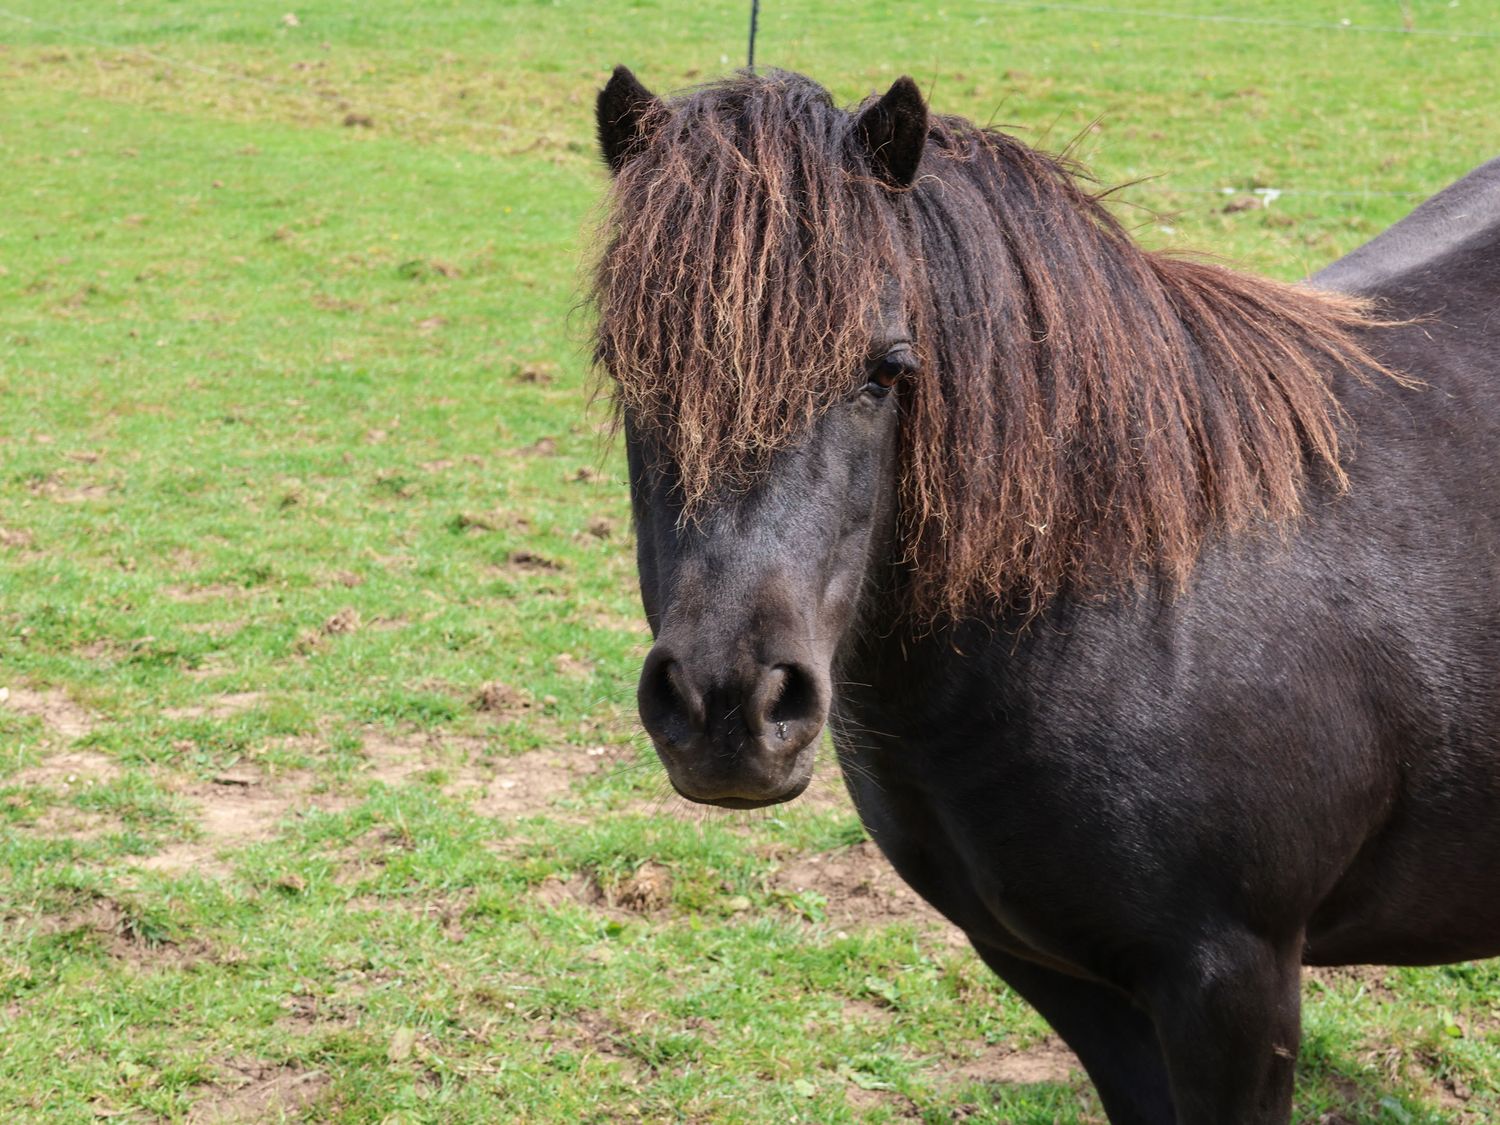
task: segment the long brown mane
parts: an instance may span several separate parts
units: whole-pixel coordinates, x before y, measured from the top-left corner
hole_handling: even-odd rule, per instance
[[[596,269],[597,354],[632,425],[671,460],[687,515],[728,492],[750,487],[776,451],[797,442],[821,413],[857,387],[882,286],[900,284],[923,369],[901,392],[900,528],[914,612],[927,617],[961,613],[988,599],[1038,608],[1060,590],[1097,591],[1150,573],[1181,580],[1210,536],[1297,517],[1310,476],[1342,488],[1336,379],[1380,370],[1360,339],[1369,322],[1358,302],[1140,249],[1068,165],[957,118],[934,118],[918,179],[909,191],[891,191],[871,175],[851,120],[819,86],[797,75],[740,76],[676,99],[653,123],[651,141],[615,178],[607,244]]]

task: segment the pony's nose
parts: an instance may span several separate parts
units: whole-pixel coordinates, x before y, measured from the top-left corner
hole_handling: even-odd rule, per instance
[[[821,676],[801,662],[759,663],[712,677],[693,670],[672,649],[659,643],[646,658],[638,688],[638,703],[643,726],[658,744],[671,749],[710,748],[761,751],[774,755],[795,754],[820,733],[826,714],[829,694]]]

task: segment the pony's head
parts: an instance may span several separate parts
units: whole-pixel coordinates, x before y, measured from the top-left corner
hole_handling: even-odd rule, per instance
[[[598,99],[598,127],[603,155],[615,175],[614,229],[598,270],[599,358],[612,377],[628,453],[643,599],[656,640],[639,679],[639,711],[678,792],[695,800],[743,808],[790,799],[806,786],[832,697],[830,665],[862,597],[872,551],[892,538],[899,385],[919,367],[895,261],[904,250],[891,198],[910,186],[927,136],[926,106],[909,78],[856,116],[838,111],[819,87],[789,74],[739,78],[665,106],[620,68]]]
[[[1147,572],[1181,578],[1209,533],[1295,516],[1309,467],[1338,485],[1337,407],[1327,373],[1370,365],[1351,332],[1362,322],[1353,304],[1210,266],[1143,253],[1063,163],[955,118],[932,117],[910,78],[847,113],[811,80],[779,72],[740,75],[664,103],[620,68],[598,98],[598,137],[613,178],[611,208],[594,283],[597,360],[608,373],[628,453],[643,600],[656,639],[638,685],[641,716],[678,791],[692,799],[744,808],[791,798],[804,788],[834,693],[833,674],[861,616],[927,624],[985,607],[1034,612],[1061,590],[1099,590]]]

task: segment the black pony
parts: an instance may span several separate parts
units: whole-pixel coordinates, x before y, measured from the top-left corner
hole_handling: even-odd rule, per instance
[[[790,800],[803,790],[826,721],[863,824],[903,877],[966,933],[983,959],[1049,1020],[1085,1065],[1113,1122],[1285,1122],[1291,1110],[1302,964],[1430,963],[1500,954],[1500,340],[1500,167],[1491,164],[1304,288],[1140,250],[1066,166],[998,133],[930,114],[909,78],[850,114],[795,74],[742,75],[663,103],[620,68],[598,98],[599,137],[615,181],[595,287],[598,360],[609,373],[627,441],[643,600],[656,639],[639,680],[640,714],[679,793],[736,809]]]

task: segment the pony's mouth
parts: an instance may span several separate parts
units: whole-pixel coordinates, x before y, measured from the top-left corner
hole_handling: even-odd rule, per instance
[[[810,784],[811,776],[810,771],[806,776],[796,781],[784,791],[774,796],[756,798],[732,795],[718,796],[700,796],[686,792],[673,781],[673,788],[682,797],[695,803],[735,810],[746,810],[763,808],[791,801],[800,796]]]

